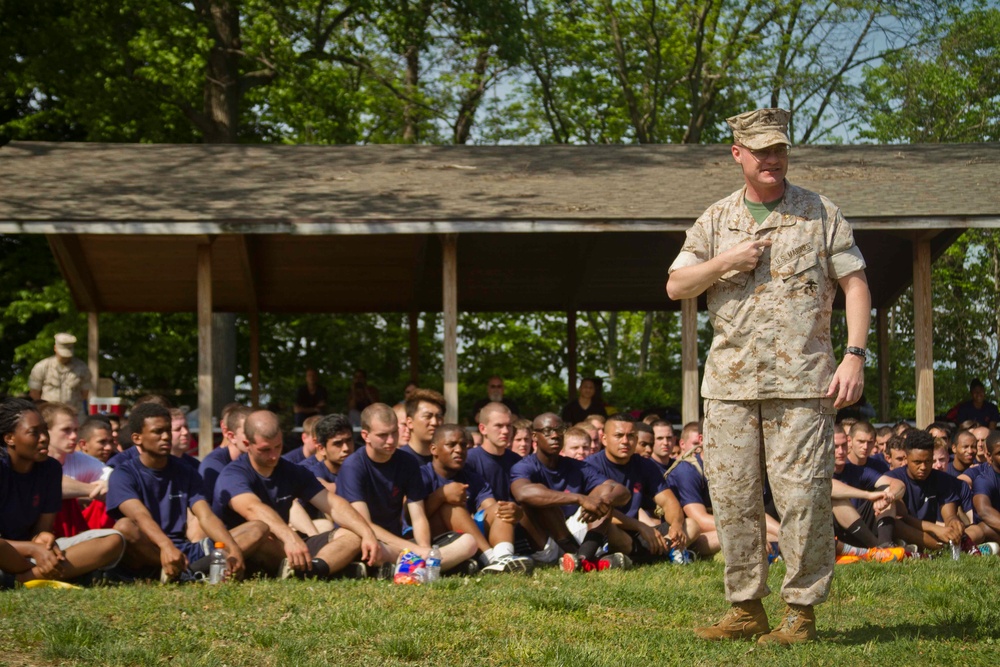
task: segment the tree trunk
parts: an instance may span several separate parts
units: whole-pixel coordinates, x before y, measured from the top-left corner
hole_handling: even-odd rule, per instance
[[[239,68],[240,32],[238,6],[227,0],[202,0],[195,5],[206,21],[213,44],[208,52],[204,90],[204,112],[207,122],[204,133],[204,143],[235,143],[237,136],[240,102]]]
[[[653,324],[653,311],[647,311],[644,318],[644,323],[643,334],[641,342],[638,372],[640,376],[646,372],[648,365],[648,360]]]

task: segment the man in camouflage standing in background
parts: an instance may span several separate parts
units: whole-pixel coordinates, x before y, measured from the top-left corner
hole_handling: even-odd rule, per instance
[[[710,207],[688,231],[681,251],[671,266],[666,290],[672,299],[695,298],[704,291],[715,335],[704,369],[704,468],[713,492],[714,512],[725,558],[725,590],[732,607],[717,624],[695,630],[704,639],[745,639],[759,636],[759,643],[796,643],[816,638],[814,606],[827,599],[835,560],[831,502],[831,476],[834,468],[833,421],[836,408],[854,403],[862,393],[870,303],[864,260],[839,209],[826,198],[785,181],[790,144],[787,129],[790,113],[781,109],[760,109],[727,119],[735,139],[730,151],[743,172],[745,187]],[[768,594],[763,495],[764,463],[781,519],[781,551],[788,567],[781,592],[787,607],[780,624],[771,631],[761,599]],[[837,367],[829,334],[832,307],[838,284],[845,293],[848,336],[845,358]]]

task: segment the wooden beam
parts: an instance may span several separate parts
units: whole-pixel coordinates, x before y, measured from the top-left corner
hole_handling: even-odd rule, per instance
[[[91,399],[97,395],[99,377],[99,329],[98,312],[87,312],[88,320],[88,367],[90,371],[92,380],[92,388],[90,392]]]
[[[933,364],[933,329],[931,279],[931,253],[930,242],[923,238],[915,238],[913,244],[914,337],[915,341],[916,405],[916,428],[924,429],[935,419]]]
[[[418,325],[419,313],[415,311],[411,311],[408,315],[409,335],[409,361],[410,381],[419,384],[419,334]]]
[[[682,422],[687,423],[698,420],[700,415],[699,402],[697,321],[698,309],[698,303],[696,298],[681,300],[681,333],[682,355]]]
[[[890,363],[891,355],[888,328],[888,307],[878,307],[876,311],[877,342],[878,348],[877,365],[879,381],[879,409],[878,414],[880,421],[885,422],[889,421],[890,405]]]
[[[47,239],[51,249],[75,299],[78,310],[86,312],[97,312],[102,310],[99,295],[89,267],[86,263],[85,256],[77,234],[48,234]]]
[[[571,402],[577,398],[578,384],[577,376],[578,370],[577,312],[576,310],[569,310],[567,313],[567,360],[568,382],[568,398]]]
[[[259,328],[259,293],[256,274],[253,269],[257,260],[252,238],[244,234],[239,237],[237,246],[246,297],[250,332],[249,359],[251,390],[251,405],[255,408],[259,408],[260,386],[260,351]]]
[[[199,455],[202,459],[214,449],[213,414],[212,335],[212,249],[210,243],[197,246],[197,309],[198,331],[198,398],[199,420]]]
[[[255,310],[249,314],[249,326],[250,332],[249,344],[251,387],[251,406],[257,410],[260,406],[260,358],[259,313]]]
[[[447,406],[445,418],[446,423],[457,423],[459,413],[458,396],[457,336],[458,301],[457,296],[457,234],[446,234],[441,236],[442,249],[444,343],[444,394]]]

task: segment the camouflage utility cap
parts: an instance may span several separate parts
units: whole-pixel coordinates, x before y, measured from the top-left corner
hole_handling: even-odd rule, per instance
[[[735,143],[746,147],[752,150],[760,150],[776,144],[782,144],[791,145],[787,130],[790,115],[789,111],[778,108],[769,108],[747,112],[727,119],[727,123],[732,129]]]

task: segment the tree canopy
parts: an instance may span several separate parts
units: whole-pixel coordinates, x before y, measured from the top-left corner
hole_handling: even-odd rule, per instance
[[[56,141],[359,144],[372,143],[692,143],[726,141],[725,117],[754,106],[782,106],[793,111],[792,137],[798,144],[843,141],[912,142],[998,141],[1000,11],[987,3],[931,0],[825,2],[801,1],[538,0],[8,0],[0,5],[0,138]],[[263,316],[262,363],[265,393],[287,404],[306,364],[318,367],[334,394],[345,393],[352,369],[363,366],[388,399],[397,400],[407,379],[407,318],[394,315]],[[935,356],[944,380],[938,384],[939,411],[963,397],[966,377],[980,375],[1000,390],[997,237],[991,232],[969,232],[935,266]],[[462,405],[479,396],[490,373],[504,374],[509,392],[530,409],[551,408],[566,400],[565,314],[463,314],[460,322]],[[680,403],[679,323],[673,313],[582,313],[578,319],[580,374],[609,378],[611,404],[637,408]],[[85,317],[75,311],[43,238],[0,237],[0,359],[0,391],[22,392],[30,363],[50,353],[52,333],[68,329],[85,338]],[[193,397],[196,368],[194,315],[101,314],[102,371],[130,392],[172,389]],[[914,397],[907,295],[893,308],[893,415],[907,415]],[[421,383],[440,384],[440,316],[420,316]],[[247,324],[239,320],[237,374],[246,377]],[[702,353],[707,349],[707,323],[702,322]]]

